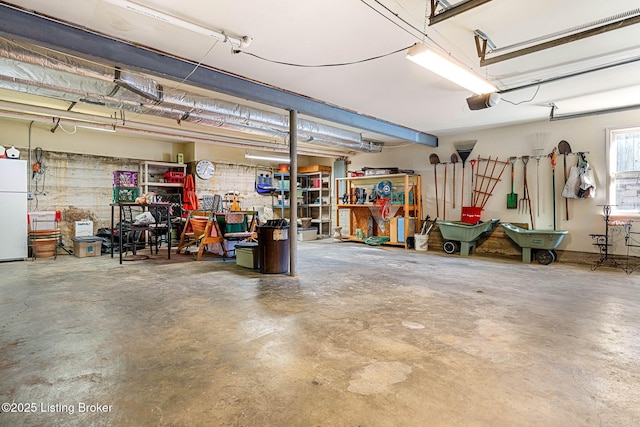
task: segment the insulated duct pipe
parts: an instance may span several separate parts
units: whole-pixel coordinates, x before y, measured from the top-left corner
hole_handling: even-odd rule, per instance
[[[62,125],[103,127],[107,129],[115,129],[119,133],[123,132],[148,136],[152,136],[189,142],[195,141],[243,149],[249,149],[284,153],[288,151],[288,146],[281,143],[253,141],[230,137],[211,135],[205,133],[169,128],[141,123],[127,122],[127,126],[115,124],[115,119],[66,111],[55,110],[44,107],[37,107],[23,104],[0,101],[0,116],[6,118],[33,121],[54,126],[54,118],[61,118]],[[344,155],[345,153],[331,152],[309,148],[301,148],[298,153],[305,155],[336,158]]]
[[[238,104],[213,99],[207,99],[191,93],[164,88],[152,79],[115,68],[104,66],[35,47],[27,47],[0,38],[0,81],[0,87],[12,90],[74,102],[81,102],[103,105],[109,108],[122,109],[140,114],[145,114],[219,127],[278,138],[285,138],[289,131],[289,119],[283,115],[264,111]],[[306,120],[299,120],[299,137],[307,142],[367,152],[382,152],[382,145],[361,139],[361,134]]]

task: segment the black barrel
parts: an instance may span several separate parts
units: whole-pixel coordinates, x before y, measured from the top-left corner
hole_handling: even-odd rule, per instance
[[[258,227],[258,243],[260,272],[264,274],[274,274],[287,273],[289,268],[289,226],[286,222],[278,220],[272,220],[263,225]]]

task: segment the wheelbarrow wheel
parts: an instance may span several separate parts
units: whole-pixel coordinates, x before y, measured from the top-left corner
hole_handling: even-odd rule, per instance
[[[549,250],[538,250],[536,253],[536,259],[540,264],[545,265],[551,264],[551,263],[555,261],[556,258],[553,252]]]
[[[451,241],[445,241],[443,245],[443,251],[448,254],[452,254],[456,252],[457,248],[457,246],[455,242]]]

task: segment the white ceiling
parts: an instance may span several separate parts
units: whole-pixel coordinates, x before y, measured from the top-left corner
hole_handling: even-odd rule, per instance
[[[621,96],[639,86],[640,62],[502,94],[502,101],[496,107],[478,111],[470,111],[465,100],[472,94],[406,60],[404,51],[365,63],[335,67],[303,68],[270,63],[243,53],[233,54],[231,45],[98,0],[14,0],[9,3],[120,39],[223,70],[364,114],[439,136],[486,127],[543,119],[549,116],[551,102],[559,106],[558,114],[636,103]],[[357,61],[405,48],[423,39],[416,29],[424,29],[429,0],[282,0],[276,1],[240,0],[139,0],[139,4],[203,27],[218,29],[237,36],[250,35],[254,40],[245,51],[268,59],[299,64],[327,64]],[[637,0],[544,0],[530,1],[494,0],[455,17],[426,28],[427,44],[435,45],[503,90],[518,87],[565,74],[578,72],[640,55],[640,28],[638,24],[485,67],[480,67],[473,35],[474,30],[482,29],[499,48],[589,23],[639,8]],[[393,143],[387,136],[369,135],[375,139]]]

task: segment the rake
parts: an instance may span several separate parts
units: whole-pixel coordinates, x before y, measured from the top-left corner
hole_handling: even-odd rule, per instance
[[[527,177],[527,164],[530,158],[529,156],[522,156],[522,161],[524,165],[524,171],[523,169],[524,179],[523,198],[519,202],[519,213],[529,213],[531,224],[532,229],[535,229],[533,214],[531,206],[531,201],[529,195]]]

